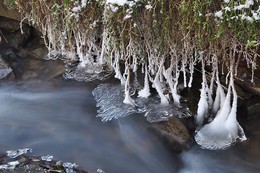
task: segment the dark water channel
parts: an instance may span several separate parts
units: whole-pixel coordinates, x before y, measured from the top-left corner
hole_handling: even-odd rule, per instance
[[[55,160],[60,160],[75,163],[88,170],[96,170],[99,168],[108,173],[189,173],[216,173],[231,172],[229,173],[259,172],[260,159],[259,136],[253,136],[245,143],[237,145],[231,149],[224,151],[211,151],[201,150],[198,146],[194,146],[190,151],[179,154],[175,154],[171,152],[152,134],[143,125],[145,122],[141,115],[134,115],[110,122],[106,123],[102,123],[99,118],[96,118],[96,110],[95,101],[91,93],[93,87],[65,84],[53,87],[48,86],[34,87],[23,84],[18,86],[12,85],[0,85],[0,152],[28,147],[33,149],[33,154],[42,156],[47,155],[53,155]],[[256,151],[251,151],[251,148],[256,148]]]

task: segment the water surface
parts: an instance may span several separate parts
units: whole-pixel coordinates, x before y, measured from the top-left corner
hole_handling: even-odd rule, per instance
[[[0,152],[28,147],[33,149],[33,154],[42,156],[47,155],[53,155],[55,160],[60,160],[75,163],[88,170],[96,170],[100,168],[109,173],[178,173],[203,172],[207,173],[240,172],[250,172],[254,173],[259,171],[259,154],[255,154],[259,149],[253,152],[247,148],[258,145],[260,140],[253,136],[248,142],[237,145],[231,149],[224,151],[213,151],[201,150],[198,146],[194,146],[191,150],[180,154],[174,154],[159,141],[144,125],[146,123],[141,114],[137,114],[109,122],[103,123],[100,119],[96,117],[97,112],[95,102],[92,95],[93,86],[87,84],[79,85],[70,84],[65,83],[57,86],[48,86],[44,84],[36,87],[25,84],[17,85],[10,84],[2,85],[0,87]]]

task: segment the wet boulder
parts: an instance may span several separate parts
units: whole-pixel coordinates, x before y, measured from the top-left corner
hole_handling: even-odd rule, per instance
[[[32,34],[32,29],[28,24],[24,24],[24,23],[20,25],[20,22],[0,16],[0,33],[2,40],[3,41],[13,48],[18,49],[24,46],[29,40]]]
[[[24,59],[20,66],[23,70],[24,71],[20,74],[19,78],[23,80],[35,79],[42,80],[50,80],[57,77],[62,75],[65,73],[65,69],[64,64],[61,60],[50,61],[37,59],[33,59],[27,58],[29,59]]]
[[[179,152],[189,149],[191,145],[193,142],[193,140],[188,129],[180,119],[176,117],[171,117],[169,120],[165,121],[163,121],[151,124],[151,126],[154,132],[165,142],[167,146],[174,151]]]

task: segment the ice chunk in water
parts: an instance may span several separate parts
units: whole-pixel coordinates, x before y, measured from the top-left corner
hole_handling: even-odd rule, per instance
[[[7,164],[0,165],[0,171],[2,169],[6,170],[10,170],[14,169],[18,164],[19,166],[19,161],[10,161],[12,162],[8,162]]]
[[[100,173],[106,173],[101,169],[97,169],[97,171],[95,172]]]
[[[75,163],[66,162],[61,165],[66,169],[66,173],[77,173],[72,169],[77,166]]]
[[[47,156],[43,156],[40,158],[44,161],[48,161],[48,162],[52,161],[53,157],[54,156],[49,155],[45,155]]]
[[[15,158],[19,156],[28,152],[32,152],[32,149],[28,148],[23,148],[25,149],[12,150],[6,151],[8,157],[13,158]]]
[[[99,107],[99,108],[97,112],[97,117],[101,117],[102,121],[104,122],[109,121],[113,119],[117,119],[120,117],[124,117],[134,113],[139,113],[143,111],[137,107],[123,103],[124,98],[124,94],[122,86],[109,84],[102,84],[95,88],[92,93],[97,103],[96,106]]]

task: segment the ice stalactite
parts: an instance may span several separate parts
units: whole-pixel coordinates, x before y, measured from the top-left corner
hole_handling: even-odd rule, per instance
[[[220,82],[218,69],[216,69],[216,80],[217,86],[215,99],[213,103],[212,112],[213,114],[217,114],[217,112],[220,111],[218,110],[222,108],[225,101],[226,96],[223,88],[221,83]]]
[[[160,78],[162,71],[162,70],[164,63],[164,58],[161,62],[158,70],[153,81],[153,86],[156,90],[158,93],[161,100],[161,104],[164,105],[168,105],[169,103],[168,99],[167,98],[163,93],[163,90],[161,85]]]
[[[144,83],[144,88],[138,92],[138,97],[148,98],[151,94],[150,91],[149,83],[148,74],[147,64],[145,64],[145,70],[144,74],[145,72]]]
[[[176,70],[175,75],[176,75],[174,79],[174,83],[175,81],[173,89],[172,94],[174,101],[175,104],[178,105],[180,104],[180,96],[177,91],[178,81],[180,73],[179,68],[178,70],[178,65],[176,65]]]
[[[192,87],[193,77],[194,71],[194,67],[196,64],[196,60],[197,62],[196,57],[197,56],[192,57],[194,56],[190,56],[189,59],[189,68],[190,76],[188,84],[188,87],[191,88]]]
[[[213,106],[213,96],[212,98],[213,93],[213,89],[215,78],[216,72],[215,68],[211,74],[210,88],[209,86],[208,91],[208,93],[207,91],[208,95],[208,99],[209,109],[212,110]]]
[[[84,52],[83,50],[86,43],[86,41],[85,43],[86,39],[84,35],[85,34],[83,34],[79,32],[78,31],[76,36],[75,34],[76,50],[76,52],[79,58],[80,62],[80,64],[78,64],[82,67],[85,67],[88,62],[88,61],[85,55],[84,56]]]
[[[203,54],[201,51],[200,55],[202,66],[202,81],[201,86],[202,86],[200,90],[200,99],[198,105],[197,113],[196,118],[196,124],[197,126],[201,126],[202,125],[205,118],[208,114],[208,110],[209,108],[208,103],[207,86],[206,76],[205,67],[205,63],[203,58]]]
[[[187,86],[187,78],[186,73],[187,59],[187,55],[184,55],[184,56],[181,62],[182,65],[181,70],[183,74],[183,79],[185,89]]]
[[[123,101],[123,103],[128,104],[134,106],[135,106],[134,100],[130,97],[130,69],[129,65],[126,65],[126,69],[127,77],[125,85],[125,97]]]
[[[120,70],[120,63],[119,65],[120,61],[120,53],[117,51],[115,51],[114,54],[114,58],[113,67],[115,72],[115,76],[114,77],[120,80],[121,84],[121,85],[125,85],[125,81],[126,83],[125,79],[122,74]],[[113,55],[113,53],[110,54]]]
[[[229,132],[232,142],[236,142],[237,140],[238,139],[242,141],[247,139],[244,132],[242,128],[237,121],[237,117],[236,119],[237,113],[237,102],[238,96],[235,88],[233,76],[233,68],[232,68],[230,76],[230,84],[232,89],[233,97],[232,107],[229,115],[225,123],[225,125]]]
[[[180,72],[176,72],[176,78],[174,83],[173,77],[173,73],[172,75],[174,68],[174,58],[172,58],[171,61],[170,67],[166,70],[164,72],[164,76],[169,86],[173,99],[175,105],[180,106],[180,97],[177,93],[177,85],[179,83],[175,81],[178,81],[179,73]],[[177,66],[176,64],[176,68],[178,68]],[[175,85],[176,83],[176,87]]]

